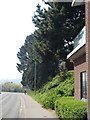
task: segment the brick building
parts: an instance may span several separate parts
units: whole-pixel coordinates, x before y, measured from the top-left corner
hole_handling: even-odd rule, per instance
[[[74,94],[76,99],[87,99],[87,89],[86,82],[87,84],[86,77],[86,54],[85,50],[86,46],[86,36],[85,38],[86,34],[85,35],[86,31],[86,28],[84,25],[84,27],[81,31],[76,37],[74,40],[74,48],[72,52],[68,54],[70,55],[67,56],[67,58],[74,63],[74,72],[75,80],[74,84],[75,86],[75,90]]]
[[[88,111],[88,119],[90,120],[90,0],[73,0],[72,5],[73,7],[77,5],[80,5],[85,4],[85,25],[81,32],[76,37],[74,41],[75,41],[74,44],[74,50],[66,57],[69,59],[74,63],[74,69],[75,85],[74,83],[75,87],[75,98],[78,99],[83,99],[83,100],[87,99],[88,103],[88,107],[87,105]]]

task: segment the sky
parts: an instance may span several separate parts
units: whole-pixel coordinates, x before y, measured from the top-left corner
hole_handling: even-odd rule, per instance
[[[24,43],[26,36],[29,35],[34,32],[35,28],[33,23],[32,22],[32,16],[33,16],[36,9],[36,4],[37,6],[38,1],[43,5],[42,1],[40,0],[0,0],[0,79],[20,79],[22,78],[22,74],[18,72],[17,68],[16,67],[16,63],[18,62],[17,53],[19,50],[19,49]]]

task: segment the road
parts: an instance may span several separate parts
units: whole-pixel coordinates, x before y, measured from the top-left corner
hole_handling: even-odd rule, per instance
[[[44,109],[42,106],[29,96],[22,93],[3,93],[1,94],[0,95],[0,118],[57,118],[56,113],[55,115],[55,111]]]

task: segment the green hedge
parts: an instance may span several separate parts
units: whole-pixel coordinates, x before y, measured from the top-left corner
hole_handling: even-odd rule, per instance
[[[54,109],[54,107],[56,99],[60,98],[60,95],[57,95],[55,91],[54,90],[53,88],[51,91],[46,92],[42,94],[41,91],[39,94],[38,91],[34,97],[34,99],[35,99],[40,103],[44,106],[42,107]],[[33,96],[32,95],[32,97],[33,97]]]
[[[52,80],[53,81],[48,82],[47,84],[43,86],[43,88],[38,90],[38,92],[42,94],[47,92],[50,91],[48,92],[52,91],[52,88],[56,93],[57,95],[68,96],[73,96],[74,94],[74,80],[73,73],[74,75],[73,71],[68,71],[66,72],[62,72],[55,76]]]
[[[77,119],[81,118],[83,120],[83,118],[86,118],[87,111],[86,106],[86,102],[81,101],[77,100],[74,100],[74,98],[69,96],[73,96],[74,94],[74,82],[73,71],[67,71],[66,73],[62,72],[55,76],[52,80],[52,81],[49,82],[40,89],[37,92],[36,90],[36,94],[33,92],[31,92],[31,96],[36,100],[44,106],[42,107],[54,109],[56,112],[59,118],[73,118],[71,119],[75,118]],[[69,97],[66,97],[67,96]]]
[[[61,94],[63,96],[74,96],[74,81],[73,77],[69,79],[67,79],[63,82],[56,88],[57,94]]]
[[[63,98],[58,98],[60,99],[56,100],[55,105],[55,110],[57,114],[59,117],[60,118],[68,118],[75,119],[76,117],[76,120],[81,119],[81,120],[85,120],[87,117],[87,105],[86,104],[88,103],[78,100],[74,100],[74,98],[66,97],[61,97]]]
[[[44,106],[42,107],[48,108],[55,109],[57,115],[60,119],[65,120],[63,119],[68,120],[66,119],[75,120],[80,120],[78,119],[82,120],[86,120],[87,114],[87,102],[82,101],[78,100],[75,100],[74,97],[60,97],[58,94],[57,96],[53,90],[52,89],[52,94],[51,92],[42,94],[40,93],[36,93],[36,95],[33,91],[33,95],[31,92],[32,97],[36,100]]]

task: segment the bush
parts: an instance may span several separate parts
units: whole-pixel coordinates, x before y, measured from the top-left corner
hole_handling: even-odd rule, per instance
[[[42,89],[39,89],[39,92],[43,93],[47,91],[53,89],[51,88],[56,88],[61,82],[61,78],[62,78],[60,74],[56,75],[52,80],[52,81],[47,82]]]
[[[74,94],[74,78],[69,78],[71,79],[66,79],[66,81],[62,82],[56,89],[58,95],[59,93],[63,96],[73,96]]]
[[[54,109],[54,107],[56,99],[62,96],[73,96],[74,92],[74,84],[73,71],[67,71],[69,72],[64,72],[66,73],[62,72],[60,73],[53,78],[52,81],[48,82],[42,89],[40,89],[36,92],[35,99],[42,104],[45,108],[49,108]]]
[[[54,90],[53,88],[51,91],[46,92],[42,94],[38,93],[39,94],[35,96],[39,96],[37,98],[41,104],[44,104],[42,105],[46,108],[49,108],[54,109],[54,105],[57,98],[61,96],[62,95],[57,95],[55,91]]]
[[[57,86],[56,90],[57,94],[61,94],[63,96],[73,96],[74,94],[74,82],[73,71],[68,71],[65,76],[66,76],[66,79]],[[61,74],[62,76],[62,73]],[[63,76],[63,78],[64,78],[64,77]]]
[[[74,119],[75,118],[77,120],[79,119],[84,120],[87,118],[87,111],[86,102],[81,101],[77,100],[74,100],[74,98],[66,97],[61,97],[63,98],[58,98],[60,99],[56,100],[55,105],[55,110],[57,114],[59,117],[60,118],[70,118]]]
[[[56,112],[60,119],[61,118],[73,118],[71,119],[75,118],[77,119],[81,118],[83,120],[85,118],[86,118],[87,113],[86,102],[81,101],[77,100],[74,100],[74,98],[69,96],[73,96],[74,94],[74,82],[73,71],[69,71],[67,72],[62,72],[54,77],[52,80],[53,81],[48,82],[45,86],[37,91],[36,90],[36,95],[34,92],[30,94],[33,96],[34,100],[35,99],[40,103],[46,108],[56,109],[55,110]],[[67,96],[69,97],[64,97]]]

